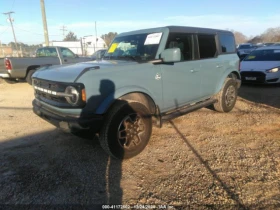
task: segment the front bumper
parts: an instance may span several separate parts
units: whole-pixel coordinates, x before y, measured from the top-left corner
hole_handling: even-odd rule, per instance
[[[0,77],[3,78],[11,78],[10,75],[11,74],[5,73],[0,73]]]
[[[269,75],[263,72],[253,71],[243,71],[239,74],[241,74],[242,83],[251,83],[268,84],[279,83],[280,81],[280,76],[278,75]]]
[[[90,115],[90,116],[85,114],[77,115],[66,115],[61,113],[55,112],[44,105],[36,99],[34,99],[32,103],[33,105],[33,111],[34,113],[50,123],[63,130],[67,132],[74,132],[82,130],[90,130],[95,133],[99,132],[103,124],[104,119],[102,115]]]

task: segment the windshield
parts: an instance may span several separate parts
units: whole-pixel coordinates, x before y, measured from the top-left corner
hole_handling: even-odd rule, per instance
[[[280,61],[280,49],[267,49],[265,50],[256,50],[254,51],[246,57],[243,61]]]
[[[104,59],[129,59],[134,60],[139,62],[144,61],[154,60],[156,55],[162,34],[163,33],[151,33],[147,34],[139,34],[117,37],[115,38],[111,44],[108,51],[104,54]]]
[[[247,49],[251,48],[251,45],[241,45],[240,44],[239,49]]]

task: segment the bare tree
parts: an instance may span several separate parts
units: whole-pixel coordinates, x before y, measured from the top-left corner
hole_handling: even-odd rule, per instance
[[[248,37],[247,37],[242,33],[238,31],[231,30],[233,33],[235,38],[236,44],[239,44],[244,43],[248,41]]]
[[[64,41],[78,41],[77,36],[71,31],[70,31],[63,40]]]
[[[108,47],[110,44],[113,40],[117,34],[116,32],[110,32],[107,34],[105,34],[100,37],[105,41],[105,42]]]
[[[261,36],[265,43],[266,42],[279,42],[280,40],[280,27],[275,27],[277,28],[268,28]]]
[[[255,44],[264,42],[263,39],[263,37],[258,35],[259,36],[252,37],[251,36],[247,42],[250,43]]]

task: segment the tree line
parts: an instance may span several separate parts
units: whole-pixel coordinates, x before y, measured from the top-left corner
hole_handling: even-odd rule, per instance
[[[257,43],[276,42],[280,42],[280,27],[275,27],[277,28],[269,28],[261,34],[256,36],[252,36],[248,37],[241,32],[233,30],[231,30],[234,34],[236,42],[236,44],[246,43],[251,43],[255,44]],[[118,33],[114,32],[109,32],[109,33],[101,35],[101,37],[105,42],[108,47]],[[18,45],[19,50],[21,46],[22,49],[29,49],[29,51],[35,51],[37,48],[43,46],[40,44],[34,45],[30,45],[19,42]],[[74,32],[70,31],[65,37],[62,41],[80,41],[77,37]],[[16,49],[15,44],[14,42],[10,42],[9,44],[2,44],[3,46],[7,46],[5,45],[11,46],[14,51]]]
[[[276,42],[280,42],[280,27],[275,27],[277,28],[269,28],[261,34],[256,36],[252,36],[248,37],[246,36],[241,32],[232,30],[233,34],[234,32],[235,39],[237,44],[246,43],[252,43],[254,44],[261,43]]]
[[[109,33],[101,35],[101,37],[105,42],[108,47],[110,44],[113,40],[117,34],[116,32],[109,32]],[[75,36],[74,32],[70,31],[65,37],[63,40],[64,41],[78,41],[78,39],[76,35]]]

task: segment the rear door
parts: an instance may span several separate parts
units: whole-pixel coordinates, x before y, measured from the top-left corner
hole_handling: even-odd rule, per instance
[[[219,53],[218,48],[218,38],[216,34],[199,34],[196,36],[197,40],[196,44],[197,43],[199,51],[199,58],[201,78],[201,94],[203,98],[206,98],[211,96],[215,93],[216,89],[216,87],[221,78],[221,76],[224,70],[224,66],[223,62],[218,56]]]

